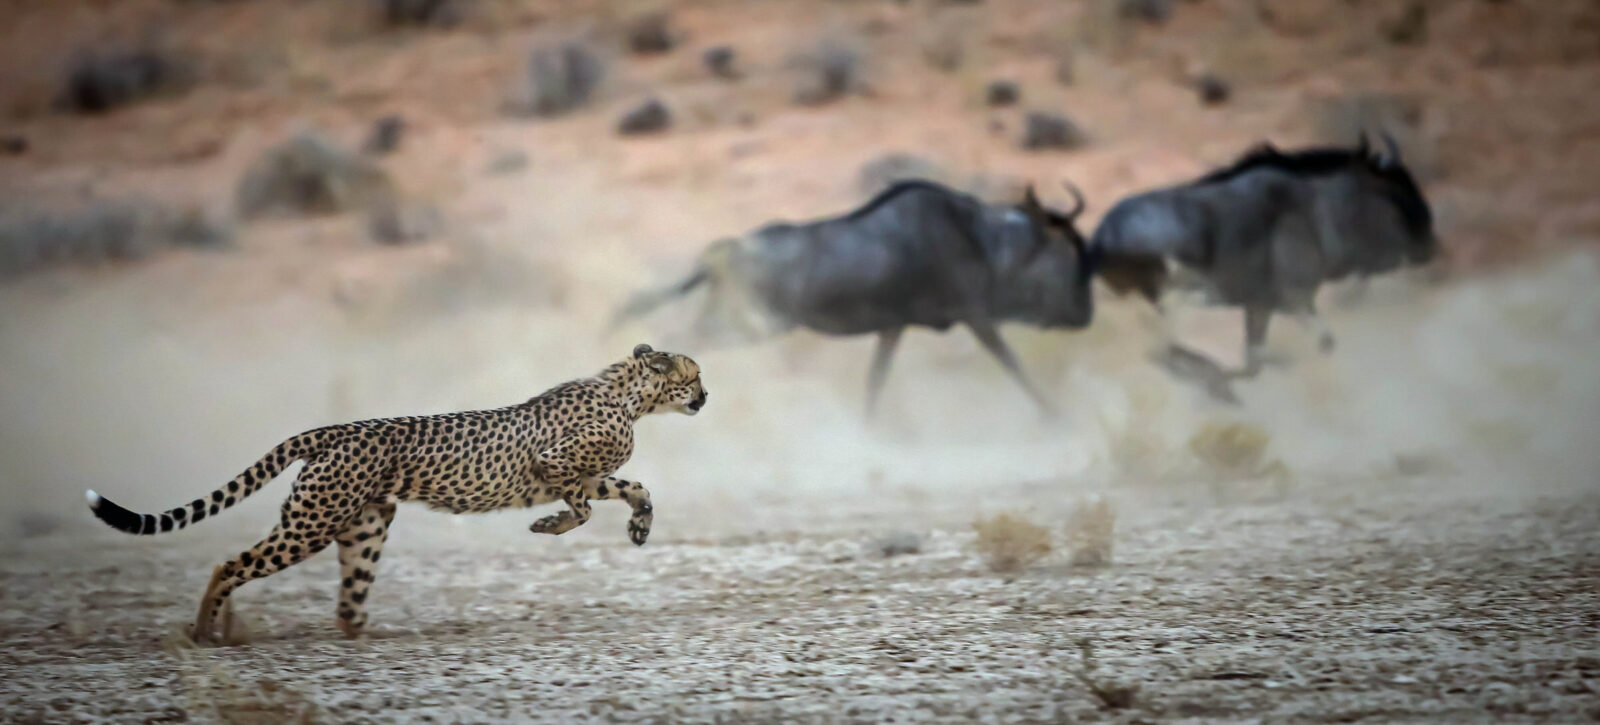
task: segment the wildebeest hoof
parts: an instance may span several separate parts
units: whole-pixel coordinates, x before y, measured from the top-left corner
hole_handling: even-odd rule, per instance
[[[1239,404],[1239,400],[1232,390],[1231,381],[1239,375],[1227,372],[1211,359],[1177,344],[1170,344],[1151,353],[1150,359],[1176,378],[1200,385],[1214,401],[1234,405]]]

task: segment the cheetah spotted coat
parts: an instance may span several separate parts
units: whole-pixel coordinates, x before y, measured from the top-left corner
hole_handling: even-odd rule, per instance
[[[644,545],[654,516],[649,493],[641,484],[612,476],[633,453],[633,425],[644,415],[660,412],[697,413],[708,398],[696,363],[688,357],[637,346],[631,356],[591,377],[561,384],[521,404],[493,410],[371,420],[314,429],[284,441],[226,485],[195,501],[159,514],[136,514],[91,491],[86,494],[94,514],[112,527],[131,534],[158,534],[180,529],[216,514],[254,493],[296,461],[306,462],[282,508],[281,521],[263,541],[216,567],[191,632],[197,640],[210,640],[219,613],[227,630],[229,597],[239,586],[299,563],[337,541],[342,579],[337,623],[351,637],[366,625],[365,602],[398,502],[415,501],[460,514],[564,501],[566,509],[533,522],[532,532],[560,535],[588,521],[591,500],[620,499],[632,507],[627,533],[634,544]]]

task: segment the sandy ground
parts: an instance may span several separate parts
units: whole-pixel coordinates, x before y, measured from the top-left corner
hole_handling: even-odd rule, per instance
[[[220,539],[130,543],[107,536],[40,541],[5,552],[0,705],[12,722],[282,720],[301,712],[316,722],[622,721],[627,722],[838,722],[1291,721],[1574,722],[1600,718],[1600,568],[1600,497],[1593,490],[1532,496],[1442,495],[1432,481],[1241,504],[1198,499],[1156,505],[1123,522],[1114,567],[1076,572],[1058,557],[1014,576],[993,575],[970,551],[972,533],[935,528],[917,553],[884,558],[870,533],[792,534],[656,542],[636,550],[621,542],[621,519],[603,517],[588,526],[618,535],[579,543],[531,536],[491,548],[462,535],[417,537],[415,513],[402,513],[374,595],[374,632],[364,641],[340,640],[332,624],[335,563],[325,556],[252,588],[239,605],[255,636],[249,644],[197,651],[170,649]],[[1092,644],[1092,680],[1102,687],[1138,687],[1124,709],[1106,709],[1081,681],[1083,640]],[[1018,492],[1047,505],[1052,495]]]

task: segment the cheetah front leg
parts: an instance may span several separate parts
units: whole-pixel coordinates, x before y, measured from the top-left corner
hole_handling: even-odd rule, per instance
[[[653,520],[653,508],[649,491],[640,483],[608,476],[609,477],[587,479],[584,483],[586,495],[593,500],[619,499],[629,504],[633,511],[628,524],[628,537],[635,545],[642,546],[648,538]]]

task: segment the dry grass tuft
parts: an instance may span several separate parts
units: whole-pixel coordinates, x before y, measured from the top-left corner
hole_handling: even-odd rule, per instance
[[[1206,468],[1214,487],[1228,481],[1241,482],[1268,482],[1281,494],[1294,483],[1293,472],[1279,459],[1266,457],[1272,436],[1259,426],[1247,423],[1210,421],[1204,424],[1188,441],[1189,450]]]
[[[1208,421],[1188,439],[1188,448],[1199,460],[1213,470],[1224,475],[1242,476],[1255,474],[1260,471],[1271,436],[1262,428],[1248,423]]]
[[[1028,566],[1049,554],[1052,549],[1049,530],[1018,515],[1000,514],[976,521],[973,526],[977,534],[977,549],[985,558],[990,570],[997,572],[1013,572]]]
[[[1075,567],[1105,567],[1112,563],[1115,521],[1116,517],[1114,507],[1104,497],[1096,495],[1080,501],[1069,516],[1067,524],[1067,538],[1071,551],[1070,564]]]

